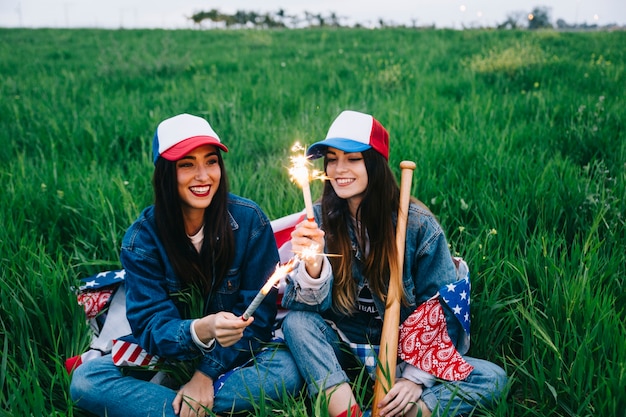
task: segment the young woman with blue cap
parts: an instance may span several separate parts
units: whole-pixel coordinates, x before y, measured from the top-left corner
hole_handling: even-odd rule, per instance
[[[364,415],[354,395],[349,376],[357,358],[362,359],[359,366],[368,366],[367,356],[361,357],[360,350],[380,344],[390,272],[390,261],[397,258],[395,227],[399,204],[399,187],[389,167],[389,135],[385,128],[369,114],[345,110],[333,122],[324,140],[312,145],[306,152],[313,158],[324,157],[324,168],[327,178],[320,202],[314,205],[315,221],[304,220],[292,233],[292,246],[295,253],[323,253],[332,255],[307,257],[289,277],[282,304],[290,310],[282,324],[285,339],[304,379],[310,396],[324,396],[330,417]],[[399,361],[393,386],[376,407],[382,416],[417,416],[470,414],[475,408],[490,407],[501,395],[508,381],[501,367],[487,361],[464,356],[469,346],[469,337],[451,309],[441,307],[441,325],[444,330],[438,337],[454,346],[439,354],[455,351],[456,355],[449,355],[451,367],[442,372],[429,366],[418,349],[413,357]],[[416,199],[409,205],[402,279],[404,292],[400,312],[400,323],[410,330],[408,338],[424,337],[414,334],[409,324],[423,305],[437,299],[439,289],[451,285],[458,280],[457,270],[442,229],[433,215]]]

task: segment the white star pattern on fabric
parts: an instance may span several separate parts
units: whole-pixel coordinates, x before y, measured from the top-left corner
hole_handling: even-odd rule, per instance
[[[470,304],[470,295],[471,287],[469,274],[469,270],[465,268],[464,275],[458,281],[445,285],[440,288],[440,295],[442,299],[451,309],[463,327],[468,336],[470,333],[470,314],[469,310]]]
[[[104,271],[91,276],[86,278],[80,279],[84,284],[79,288],[84,290],[89,289],[89,290],[100,289],[113,285],[117,285],[125,279],[125,270],[121,269],[121,270]]]

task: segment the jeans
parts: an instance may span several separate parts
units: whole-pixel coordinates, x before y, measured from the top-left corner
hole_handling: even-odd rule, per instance
[[[172,405],[177,390],[132,376],[123,375],[120,368],[114,365],[110,354],[102,357],[85,362],[74,371],[70,388],[71,397],[80,408],[101,416],[115,417],[120,416],[175,417]],[[217,414],[227,414],[233,412],[252,411],[259,402],[270,400],[280,401],[285,394],[297,394],[303,383],[290,352],[283,345],[282,348],[269,348],[256,355],[251,365],[237,369],[225,380],[224,384],[216,393],[212,411]]]
[[[344,369],[351,355],[335,331],[318,313],[303,311],[290,311],[284,319],[282,327],[286,342],[306,383],[309,396],[314,397],[319,392],[345,382],[350,382]],[[504,370],[491,362],[464,356],[465,360],[475,368],[465,380],[452,382],[439,381],[429,388],[425,386],[421,398],[434,416],[468,414],[478,408],[492,406],[500,397],[507,383],[507,378]]]

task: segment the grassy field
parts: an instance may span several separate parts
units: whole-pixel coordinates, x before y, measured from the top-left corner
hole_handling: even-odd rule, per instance
[[[0,29],[0,312],[0,416],[79,416],[70,401],[64,359],[82,352],[89,343],[88,329],[71,289],[81,277],[119,266],[118,251],[122,235],[143,207],[151,203],[151,139],[158,121],[183,111],[205,116],[231,150],[225,158],[233,192],[256,200],[272,219],[302,209],[301,191],[289,181],[286,167],[293,142],[311,143],[323,137],[331,121],[344,108],[373,113],[391,133],[391,162],[397,174],[399,161],[409,159],[417,163],[412,192],[434,211],[445,229],[453,252],[468,260],[473,279],[471,356],[486,358],[503,366],[512,379],[508,397],[494,412],[494,416],[626,416],[626,74],[626,32],[569,33],[516,31],[376,30],[347,29],[264,31],[34,30]],[[272,412],[260,405],[258,415],[323,415],[296,399]],[[320,184],[313,184],[313,195],[319,195]]]

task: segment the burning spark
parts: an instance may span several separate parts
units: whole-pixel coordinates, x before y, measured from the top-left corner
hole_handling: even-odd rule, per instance
[[[282,279],[288,275],[297,265],[299,260],[294,257],[286,263],[282,265],[278,264],[273,274],[269,277],[267,281],[253,300],[242,316],[242,320],[247,320],[254,313],[270,290]]]
[[[305,155],[306,148],[302,146],[298,141],[291,148],[291,152],[303,152],[300,154],[294,155],[290,157],[292,165],[289,169],[290,179],[301,186],[315,180],[329,180],[330,178],[325,175],[323,171],[317,170],[309,170],[309,166],[312,165],[308,156]]]
[[[268,279],[265,285],[262,287],[261,292],[265,295],[267,295],[271,289],[273,287],[283,278],[297,267],[298,261],[296,258],[292,258],[286,263],[282,265],[278,264],[276,267],[275,271]]]
[[[301,186],[307,184],[310,180],[310,176],[309,167],[311,164],[308,158],[305,153],[305,148],[298,142],[296,142],[291,149],[292,152],[298,152],[302,151],[303,152],[298,154],[290,157],[292,165],[289,169],[289,173],[292,181],[294,181]]]
[[[292,152],[303,152],[290,157],[292,165],[289,169],[289,173],[291,177],[291,180],[297,182],[302,187],[307,218],[310,222],[314,220],[314,215],[312,205],[312,200],[309,183],[311,179],[311,173],[309,169],[310,162],[305,153],[305,148],[301,146],[299,142],[297,142],[291,147]]]
[[[318,253],[319,245],[313,243],[310,247],[302,251],[294,252],[297,259],[305,261],[308,260],[313,260],[317,266],[316,258],[320,257],[324,258],[335,257],[339,257],[342,255],[334,254]]]
[[[318,244],[313,244],[298,254],[298,257],[305,260],[315,259],[319,254],[318,252],[319,246]]]

